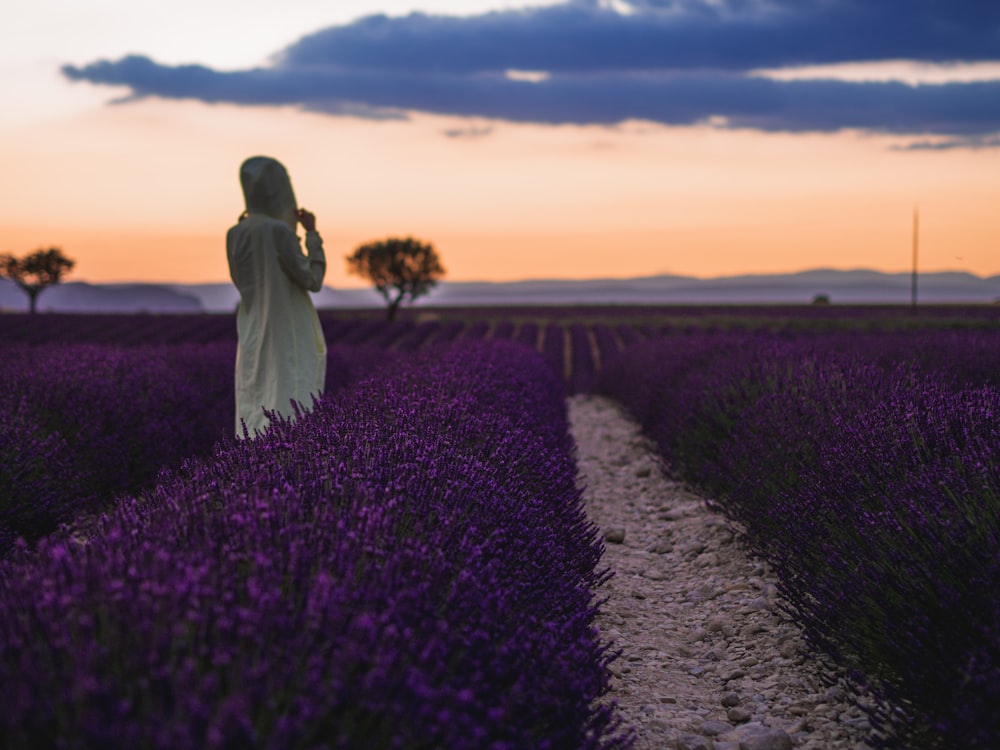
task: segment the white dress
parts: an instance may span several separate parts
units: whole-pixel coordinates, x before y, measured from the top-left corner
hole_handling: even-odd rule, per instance
[[[251,436],[257,431],[263,432],[269,424],[264,408],[289,416],[294,414],[291,402],[296,401],[306,410],[311,409],[314,397],[323,392],[327,359],[327,348],[318,316],[308,292],[321,290],[326,264],[321,238],[317,232],[306,232],[305,244],[309,255],[304,254],[298,236],[286,221],[261,213],[251,213],[227,232],[227,254],[231,278],[240,293],[237,324],[239,338],[235,374],[236,412],[236,436],[242,438],[244,422]]]

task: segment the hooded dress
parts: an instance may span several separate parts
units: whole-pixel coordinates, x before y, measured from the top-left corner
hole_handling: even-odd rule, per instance
[[[270,422],[263,409],[294,417],[293,400],[305,411],[312,407],[313,397],[322,394],[326,374],[327,350],[319,318],[308,292],[321,290],[326,264],[321,238],[315,230],[305,233],[306,255],[295,230],[297,223],[297,206],[288,173],[280,163],[268,157],[252,157],[241,165],[240,176],[248,216],[228,230],[226,241],[230,276],[240,295],[237,317],[238,343],[235,372],[236,436],[243,437],[243,422],[251,435],[265,430]]]

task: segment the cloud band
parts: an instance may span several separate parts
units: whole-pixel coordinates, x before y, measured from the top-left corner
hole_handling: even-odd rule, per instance
[[[635,119],[686,126],[711,119],[733,127],[796,132],[859,129],[887,133],[953,136],[982,144],[1000,130],[1000,80],[913,85],[895,82],[854,82],[830,80],[775,80],[752,74],[756,68],[905,57],[916,60],[955,59],[1000,59],[1000,5],[991,2],[908,0],[771,1],[631,0],[631,13],[616,12],[593,0],[577,1],[529,11],[496,12],[469,18],[436,17],[417,14],[397,19],[376,16],[317,32],[288,47],[267,66],[229,73],[197,65],[165,66],[141,55],[62,68],[69,79],[129,87],[133,95],[253,105],[297,105],[313,111],[383,117],[414,111],[552,124],[612,124]],[[906,33],[898,39],[885,37],[893,13]],[[545,76],[511,76],[510,70],[545,71]],[[946,6],[948,16],[932,13]]]

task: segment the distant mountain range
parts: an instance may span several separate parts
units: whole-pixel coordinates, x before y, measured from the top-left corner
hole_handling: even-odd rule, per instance
[[[535,280],[511,282],[442,282],[428,296],[418,299],[416,307],[443,306],[710,304],[808,304],[819,295],[825,295],[834,304],[909,304],[911,297],[911,274],[870,271],[820,269],[790,274],[746,275],[702,279],[673,275],[664,275],[624,279],[564,280]],[[222,312],[235,310],[239,295],[230,283],[180,285],[143,283],[117,284],[90,284],[83,282],[66,282],[45,290],[38,299],[38,311],[79,312]],[[923,273],[918,279],[918,303],[989,304],[1000,300],[1000,275],[985,278],[962,272]],[[312,296],[317,308],[367,308],[384,306],[383,298],[372,289],[335,289],[326,287]],[[0,311],[26,311],[28,298],[9,281],[0,279]]]

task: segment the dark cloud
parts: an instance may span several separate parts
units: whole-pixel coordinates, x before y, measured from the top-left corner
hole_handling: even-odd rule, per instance
[[[897,59],[928,60],[1000,60],[1000,4],[992,0],[738,0],[718,4],[697,0],[632,0],[633,13],[623,14],[586,0],[523,11],[495,12],[472,17],[450,17],[415,14],[400,18],[374,16],[307,36],[289,47],[278,57],[286,65],[315,65],[386,70],[468,73],[521,69],[568,73],[708,69],[740,71],[763,67]]]
[[[930,141],[926,140],[919,141],[896,147],[893,150],[910,151],[944,151],[961,149],[966,150],[980,150],[1000,148],[1000,135],[993,134],[989,135],[981,135]]]
[[[371,17],[309,35],[275,56],[269,66],[225,73],[200,66],[165,66],[140,56],[62,68],[69,79],[128,86],[132,97],[152,96],[254,105],[296,105],[316,111],[372,117],[402,117],[407,110],[540,123],[612,124],[635,118],[679,126],[722,117],[729,126],[774,131],[832,131],[851,128],[891,133],[954,136],[954,142],[991,144],[990,135],[1000,132],[1000,81],[911,86],[905,84],[819,80],[777,81],[747,74],[756,68],[902,58],[921,61],[1000,60],[1000,3],[965,0],[695,0],[629,0],[631,13],[617,13],[592,0],[578,0],[554,6],[460,18],[414,14],[403,18]],[[510,70],[547,72],[541,80],[518,80],[505,75]]]
[[[489,126],[477,127],[447,129],[443,132],[448,138],[462,139],[473,139],[482,138],[488,136],[493,133],[493,128]]]

